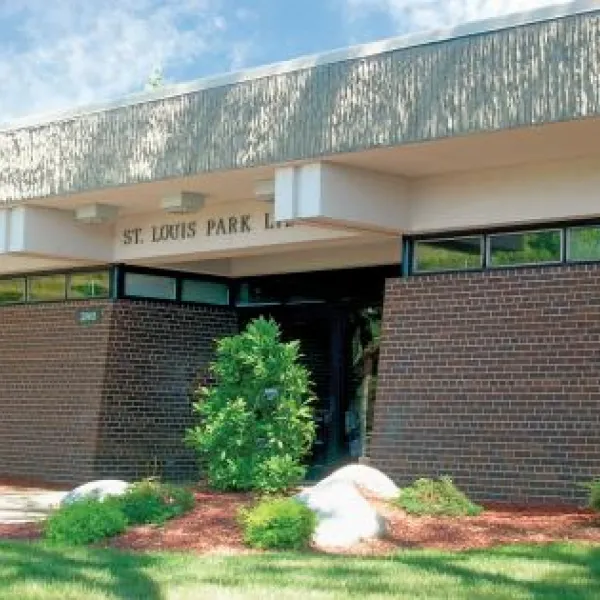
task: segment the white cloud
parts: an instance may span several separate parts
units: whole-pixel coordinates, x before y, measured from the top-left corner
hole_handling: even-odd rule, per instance
[[[398,33],[406,33],[454,26],[466,22],[504,15],[511,13],[531,10],[544,6],[555,4],[561,0],[345,0],[348,18],[354,26],[360,25],[360,21],[364,18],[376,14],[387,16],[391,18]]]
[[[231,39],[222,0],[0,0],[0,123],[27,114],[52,111],[124,95],[133,91],[141,91],[152,70],[160,68],[168,75],[170,69],[181,69],[203,59],[218,61],[219,69],[242,66],[246,41]],[[12,31],[7,31],[8,24],[14,24]]]

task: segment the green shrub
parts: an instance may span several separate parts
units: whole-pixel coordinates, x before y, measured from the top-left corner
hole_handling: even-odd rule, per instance
[[[410,486],[401,490],[396,503],[408,513],[415,515],[453,516],[475,516],[481,513],[484,508],[471,502],[465,494],[457,488],[450,477],[444,476],[437,480],[419,479]]]
[[[314,439],[315,429],[311,406],[311,384],[308,370],[299,363],[299,342],[283,343],[280,339],[280,329],[274,321],[260,318],[250,323],[244,332],[218,341],[216,360],[210,368],[216,383],[212,387],[199,389],[195,410],[200,420],[199,425],[187,431],[186,441],[200,456],[204,464],[208,481],[215,488],[225,490],[259,490],[265,492],[281,491],[297,483],[306,474],[302,461],[310,450]]]
[[[600,477],[590,482],[582,485],[588,490],[588,504],[590,508],[597,512],[600,512]]]
[[[316,515],[308,508],[296,500],[286,498],[261,500],[254,508],[240,510],[240,521],[244,531],[244,540],[246,544],[254,548],[263,549],[300,549],[308,546],[317,523]]]
[[[83,545],[92,543],[123,533],[127,526],[127,520],[115,498],[111,498],[104,501],[96,499],[83,499],[61,507],[48,517],[44,527],[44,537],[52,543],[63,545]]]
[[[185,488],[161,483],[150,480],[145,480],[131,486],[124,495],[117,499],[119,505],[127,520],[129,525],[150,524],[162,524],[166,521],[186,513],[193,508],[195,501],[193,493]]]

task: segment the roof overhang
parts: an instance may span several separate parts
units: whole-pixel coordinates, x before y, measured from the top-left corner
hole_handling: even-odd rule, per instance
[[[333,157],[337,155],[502,130],[600,116],[600,55],[597,50],[600,37],[600,3],[586,0],[428,34],[401,38],[188,84],[110,104],[12,125],[0,132],[0,203],[11,203],[207,173]]]

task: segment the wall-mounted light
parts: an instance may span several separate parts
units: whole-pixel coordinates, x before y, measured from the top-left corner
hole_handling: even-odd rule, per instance
[[[79,207],[75,211],[75,220],[82,223],[91,224],[100,224],[110,222],[116,218],[119,210],[117,206],[104,204],[93,204]]]
[[[274,180],[260,180],[255,182],[255,186],[254,190],[255,196],[259,199],[263,201],[270,202],[274,202],[275,192],[275,184]]]
[[[197,212],[204,206],[205,198],[203,194],[191,192],[181,192],[175,195],[163,198],[161,201],[161,209],[168,213],[180,214]]]

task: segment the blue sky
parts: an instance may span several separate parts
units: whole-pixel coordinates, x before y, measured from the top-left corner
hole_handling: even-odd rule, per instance
[[[0,123],[32,114],[51,112],[118,97],[142,90],[152,70],[161,69],[166,82],[178,82],[278,61],[405,33],[447,27],[468,21],[539,7],[558,2],[554,0],[0,0]]]

